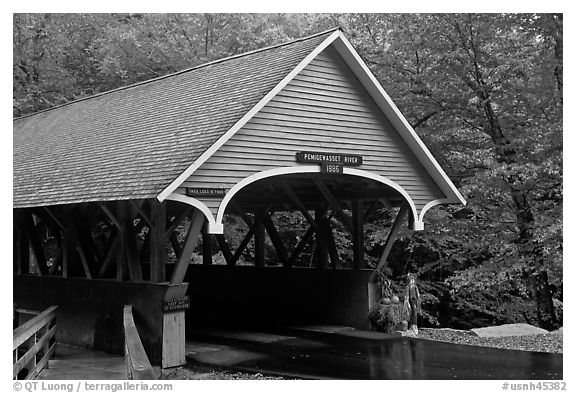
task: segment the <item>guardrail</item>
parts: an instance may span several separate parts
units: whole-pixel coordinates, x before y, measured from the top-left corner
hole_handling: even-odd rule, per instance
[[[125,357],[128,379],[133,380],[153,380],[158,379],[154,370],[151,365],[144,349],[133,319],[132,305],[124,305],[123,318],[125,345]]]
[[[56,330],[56,314],[57,306],[52,306],[47,309],[13,330],[13,354],[14,358],[13,367],[13,379],[35,379],[42,369],[48,366],[48,362],[50,358],[54,354],[56,346],[55,334]]]

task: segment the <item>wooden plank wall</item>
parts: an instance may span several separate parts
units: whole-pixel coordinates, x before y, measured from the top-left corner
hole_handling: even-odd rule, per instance
[[[185,187],[221,187],[229,189],[242,179],[255,173],[277,167],[303,165],[295,162],[295,152],[300,151],[317,151],[356,154],[364,156],[364,163],[360,168],[389,178],[404,187],[412,197],[418,210],[431,200],[444,196],[396,132],[335,50],[330,46],[319,55],[274,98],[189,178],[177,192],[185,193]],[[220,203],[219,199],[200,198],[215,214]]]

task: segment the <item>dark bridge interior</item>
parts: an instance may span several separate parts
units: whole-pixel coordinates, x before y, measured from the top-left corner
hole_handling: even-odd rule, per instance
[[[263,207],[272,205],[280,207],[276,210],[289,211],[298,210],[297,203],[295,206],[294,194],[308,210],[313,210],[321,203],[326,202],[325,190],[334,197],[336,201],[349,203],[353,200],[363,200],[367,207],[376,199],[384,200],[391,206],[400,206],[403,200],[402,195],[392,188],[374,180],[351,175],[336,175],[311,173],[309,174],[293,174],[269,177],[255,182],[245,187],[236,194],[233,199],[238,205],[247,210],[256,210]]]

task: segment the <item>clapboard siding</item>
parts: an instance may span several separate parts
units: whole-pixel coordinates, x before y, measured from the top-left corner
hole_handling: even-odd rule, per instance
[[[387,177],[401,185],[411,196],[419,211],[430,201],[444,196],[358,81],[333,48],[329,47],[316,58],[194,173],[176,192],[185,193],[185,187],[209,187],[230,189],[241,180],[255,173],[279,167],[304,165],[295,161],[296,152],[305,150],[355,154],[363,156],[363,164],[359,169]],[[200,198],[216,214],[220,202],[216,199]]]
[[[343,94],[339,96],[335,96],[333,92],[323,90],[319,89],[312,91],[307,91],[303,89],[299,88],[295,86],[287,86],[283,91],[283,97],[296,97],[305,100],[321,100],[327,103],[331,103],[332,102],[336,104],[350,105],[351,107],[358,106],[363,106],[356,99],[354,95],[350,97]],[[326,97],[330,98],[326,101]]]

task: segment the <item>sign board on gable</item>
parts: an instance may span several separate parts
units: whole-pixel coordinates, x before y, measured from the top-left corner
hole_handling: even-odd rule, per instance
[[[312,152],[303,151],[296,153],[296,162],[307,163],[334,164],[339,164],[345,166],[358,166],[362,165],[362,156],[336,153]]]
[[[187,187],[187,195],[191,197],[206,197],[210,198],[219,197],[224,197],[226,194],[226,189],[222,188],[201,188]]]

